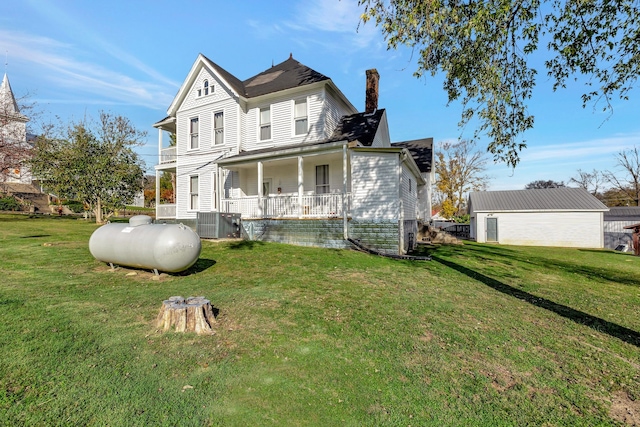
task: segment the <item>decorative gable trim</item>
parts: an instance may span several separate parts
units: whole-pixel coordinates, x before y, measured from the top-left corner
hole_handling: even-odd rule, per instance
[[[236,78],[231,75],[200,53],[192,66],[186,78],[180,88],[176,96],[167,111],[168,116],[175,116],[180,106],[187,96],[190,90],[193,86],[200,72],[203,68],[207,68],[216,78],[223,82],[226,87],[234,96],[239,98],[241,96],[234,84],[228,81]]]

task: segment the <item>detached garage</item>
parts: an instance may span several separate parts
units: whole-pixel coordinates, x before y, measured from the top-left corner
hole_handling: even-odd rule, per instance
[[[513,245],[573,247],[586,248],[604,248],[603,215],[608,209],[605,205],[583,188],[553,188],[547,189],[477,192],[469,193],[470,237],[478,242],[488,242]]]

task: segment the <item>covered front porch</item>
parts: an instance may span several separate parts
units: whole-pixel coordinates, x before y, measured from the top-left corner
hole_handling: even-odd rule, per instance
[[[250,155],[238,155],[218,162],[222,172],[226,171],[226,183],[220,197],[220,212],[241,213],[243,219],[345,218],[349,216],[351,201],[347,145],[333,143],[301,148],[268,152]]]

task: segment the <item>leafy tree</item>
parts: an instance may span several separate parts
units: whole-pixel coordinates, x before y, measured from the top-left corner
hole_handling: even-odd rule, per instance
[[[136,193],[142,189],[143,163],[133,148],[141,144],[146,133],[136,129],[127,118],[101,112],[99,122],[93,125],[85,121],[71,124],[61,131],[53,127],[48,132],[37,139],[33,157],[30,162],[33,173],[38,176],[42,184],[59,197],[80,201],[89,206],[95,215],[97,224],[104,221],[103,210],[109,217],[115,209],[123,207],[132,201]]]
[[[476,150],[474,141],[461,140],[456,142],[442,142],[436,154],[435,170],[436,176],[436,189],[442,196],[442,217],[451,218],[462,213],[467,193],[471,191],[478,191],[486,189],[489,179],[484,173],[486,169],[486,158],[484,154]]]
[[[590,103],[604,102],[603,110],[613,110],[609,100],[615,95],[625,100],[637,81],[640,67],[640,12],[638,2],[633,0],[501,0],[477,1],[440,0],[436,1],[412,0],[358,0],[364,7],[362,22],[373,21],[380,27],[390,49],[404,44],[419,51],[418,68],[414,75],[445,73],[444,88],[448,95],[449,102],[460,99],[463,106],[461,125],[467,124],[475,115],[481,123],[473,138],[486,133],[490,141],[487,147],[497,161],[504,161],[514,168],[518,162],[520,150],[527,146],[521,134],[533,127],[534,118],[526,108],[535,86],[538,71],[530,63],[530,58],[540,50],[547,54],[545,63],[547,74],[556,89],[565,87],[570,77],[587,76],[585,92],[582,96],[583,107]]]
[[[558,182],[551,180],[537,180],[526,184],[525,189],[539,189],[558,188],[562,188],[566,187],[563,181]]]
[[[581,171],[583,170],[578,169],[576,177],[572,177],[570,180],[571,183],[574,183],[588,191],[592,194],[597,197],[601,197],[600,191],[603,186],[605,177],[603,173],[596,170],[594,168],[592,172]]]
[[[605,171],[605,177],[615,190],[626,199],[626,204],[630,204],[634,206],[640,206],[640,151],[636,145],[634,148],[621,151],[616,156],[618,172]]]
[[[614,188],[610,188],[602,192],[600,200],[608,207],[624,206],[628,206],[631,204],[631,200],[629,198],[627,192]]]

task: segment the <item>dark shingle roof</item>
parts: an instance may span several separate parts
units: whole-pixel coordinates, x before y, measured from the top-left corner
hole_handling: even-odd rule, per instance
[[[607,207],[590,193],[582,188],[550,188],[546,189],[500,191],[472,192],[469,196],[469,207],[475,211],[500,211],[541,210],[584,210],[591,211],[596,210],[607,211]]]
[[[371,146],[374,139],[385,109],[380,109],[370,113],[358,113],[342,117],[328,141],[335,141],[346,140],[350,142],[357,140],[364,146]]]
[[[240,95],[249,98],[255,97],[284,90],[306,85],[330,79],[328,77],[302,64],[290,56],[287,60],[268,69],[246,80],[242,81],[206,57],[205,58],[221,77]]]
[[[425,138],[422,139],[393,143],[392,146],[406,148],[410,152],[416,163],[422,173],[428,173],[432,171],[433,149],[433,138]]]
[[[610,207],[608,212],[604,214],[604,220],[615,221],[633,221],[637,220],[640,221],[640,207]]]

